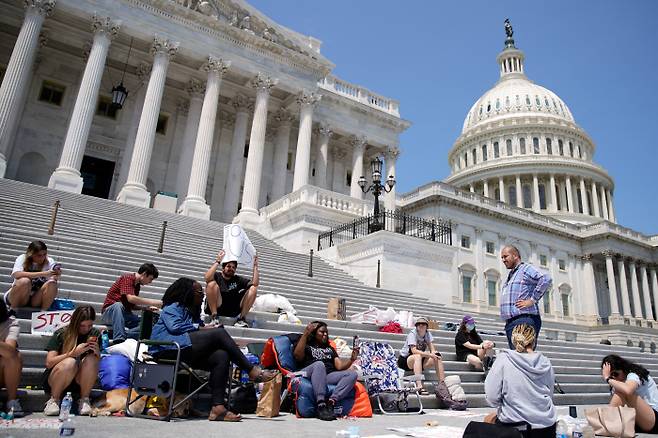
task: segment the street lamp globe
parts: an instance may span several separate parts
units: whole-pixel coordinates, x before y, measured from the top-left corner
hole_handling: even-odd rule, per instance
[[[359,177],[358,184],[362,190],[363,191],[364,191],[367,184],[367,182],[364,176],[363,175]]]
[[[121,109],[127,97],[128,93],[127,89],[124,86],[122,81],[118,86],[114,86],[112,89],[112,106],[117,109]]]
[[[396,181],[393,175],[389,175],[389,176],[386,181],[387,187],[388,185],[389,190],[393,188],[396,182]]]
[[[380,157],[375,157],[371,162],[372,175],[373,181],[381,181],[381,174],[382,166],[383,162],[378,158]]]

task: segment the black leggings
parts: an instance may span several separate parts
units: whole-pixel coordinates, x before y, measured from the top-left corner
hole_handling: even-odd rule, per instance
[[[203,329],[189,333],[192,345],[181,350],[181,359],[194,368],[202,369],[210,372],[209,383],[211,390],[212,406],[225,405],[226,387],[228,380],[230,362],[232,362],[242,370],[249,372],[254,367],[244,355],[228,332],[222,327],[210,329]],[[160,353],[158,357],[169,358],[175,358],[176,350],[167,350]]]

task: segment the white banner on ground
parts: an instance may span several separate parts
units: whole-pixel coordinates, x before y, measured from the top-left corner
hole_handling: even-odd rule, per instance
[[[241,268],[250,269],[253,267],[253,259],[256,253],[256,250],[241,226],[236,224],[224,225],[223,250],[226,252],[222,262],[236,261]]]
[[[32,313],[31,328],[31,334],[51,335],[59,328],[69,323],[74,310],[64,310],[60,311],[52,311],[36,312]]]

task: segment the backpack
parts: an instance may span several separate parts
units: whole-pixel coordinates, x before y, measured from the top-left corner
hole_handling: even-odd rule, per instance
[[[440,382],[434,385],[434,390],[438,401],[438,405],[440,409],[448,409],[453,410],[462,411],[467,409],[467,400],[462,400],[458,401],[453,399],[447,386],[444,382]]]
[[[518,429],[511,427],[507,427],[496,424],[472,421],[467,425],[462,438],[523,438],[523,434]]]
[[[253,383],[247,383],[242,385],[241,385],[231,391],[229,406],[231,411],[242,414],[254,414],[256,411],[258,403],[258,399],[256,395],[256,391]]]

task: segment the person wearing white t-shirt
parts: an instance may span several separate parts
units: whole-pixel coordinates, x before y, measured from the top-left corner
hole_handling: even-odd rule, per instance
[[[652,434],[658,434],[658,387],[646,368],[613,354],[603,358],[601,366],[601,375],[610,386],[613,392],[609,405],[614,407],[625,406],[635,408],[636,413],[635,424],[636,432]]]
[[[433,338],[428,329],[429,324],[427,319],[423,317],[419,317],[416,321],[415,328],[410,331],[401,350],[398,359],[398,367],[406,371],[413,371],[416,376],[422,375],[423,369],[433,366],[435,369],[440,382],[444,382],[445,376],[444,367],[441,355],[436,349],[432,343]],[[426,395],[427,391],[422,387],[422,381],[416,381],[416,385],[421,395]]]
[[[5,303],[12,308],[18,308],[27,306],[40,308],[44,310],[49,309],[58,293],[58,281],[61,276],[61,265],[55,262],[52,258],[48,257],[46,244],[41,241],[33,241],[29,245],[25,253],[17,257],[11,275],[14,280],[12,287],[4,296]]]

